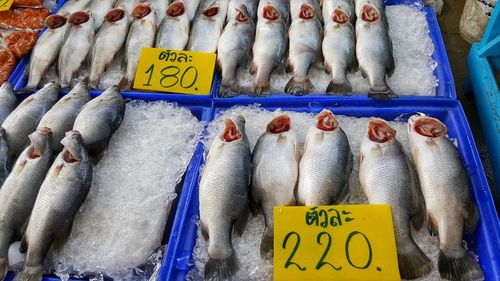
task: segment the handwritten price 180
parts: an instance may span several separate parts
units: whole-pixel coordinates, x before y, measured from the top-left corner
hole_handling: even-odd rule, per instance
[[[198,71],[194,66],[189,66],[182,71],[179,67],[173,65],[162,68],[160,71],[161,78],[159,79],[159,83],[162,87],[167,89],[176,86],[177,84],[184,89],[188,89],[194,86],[197,81],[198,77]],[[151,66],[147,69],[145,73],[148,77],[147,83],[143,84],[143,86],[150,86],[154,85],[151,82],[155,69],[155,65],[151,63]],[[193,89],[198,90],[198,87]]]

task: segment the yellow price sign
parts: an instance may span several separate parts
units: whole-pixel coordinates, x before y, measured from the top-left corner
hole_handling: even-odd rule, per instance
[[[303,207],[274,207],[274,280],[400,280],[397,258],[397,253],[390,205],[337,205],[339,206]]]
[[[13,2],[13,0],[0,0],[0,11],[4,11],[9,10]]]
[[[143,48],[140,57],[134,82],[134,88],[139,89],[155,91],[179,93],[199,95],[205,95],[210,93],[213,77],[216,55],[212,53],[207,53],[165,49],[155,48]]]

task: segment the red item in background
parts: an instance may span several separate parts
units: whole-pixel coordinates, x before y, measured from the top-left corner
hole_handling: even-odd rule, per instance
[[[16,64],[16,60],[15,56],[13,52],[7,49],[0,49],[0,85],[7,81],[9,78],[14,69]]]
[[[42,7],[43,5],[43,0],[14,0],[12,6],[13,7]]]
[[[22,57],[30,52],[34,46],[37,40],[38,32],[32,31],[18,31],[12,33],[5,37],[4,41],[6,44],[8,49],[12,51],[15,55],[17,59],[21,59]]]
[[[47,9],[36,9],[26,8],[24,9],[19,9],[4,11],[0,12],[0,25],[6,27],[21,29],[27,29],[38,30],[43,28],[45,19],[50,15],[50,11]]]

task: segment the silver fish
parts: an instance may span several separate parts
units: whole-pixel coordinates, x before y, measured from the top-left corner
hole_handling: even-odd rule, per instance
[[[32,51],[30,60],[28,81],[26,87],[28,89],[34,89],[38,88],[40,82],[50,65],[55,62],[59,54],[60,49],[64,41],[69,24],[67,22],[67,18],[60,15],[50,15],[46,20],[47,29],[42,34],[37,41]]]
[[[0,190],[0,280],[3,280],[8,270],[8,250],[11,243],[15,241],[16,234],[22,233],[31,213],[33,207],[41,185],[49,168],[52,161],[51,138],[51,131],[47,128],[41,128],[30,135],[31,145],[25,149],[17,160],[12,172],[3,184]]]
[[[440,248],[438,267],[441,277],[445,279],[456,280],[483,280],[484,278],[481,268],[475,260],[469,256],[463,245],[463,233],[473,233],[478,223],[479,215],[477,207],[470,194],[470,185],[467,173],[462,164],[456,148],[446,136],[447,126],[437,119],[418,114],[409,118],[409,138],[413,161],[416,167],[426,205],[430,231],[439,236]]]
[[[112,86],[105,91],[99,96],[87,103],[80,111],[74,123],[73,129],[79,131],[89,154],[93,156],[99,156],[106,147],[112,135],[120,126],[124,116],[125,110],[124,100],[117,86]]]
[[[58,61],[59,77],[62,88],[70,87],[73,78],[80,68],[82,64],[87,57],[93,44],[95,32],[93,21],[93,17],[89,11],[79,11],[72,14],[69,18],[70,26],[67,37],[60,50]]]
[[[298,178],[298,174],[299,152],[295,133],[291,128],[291,124],[290,117],[286,115],[280,115],[272,120],[267,126],[266,132],[260,136],[253,151],[252,160],[252,177],[251,196],[253,204],[264,213],[265,221],[265,227],[260,246],[261,257],[266,258],[273,255],[274,221],[273,208],[276,206],[282,206],[295,205],[295,190]]]
[[[98,88],[101,76],[104,72],[107,66],[112,62],[113,58],[123,45],[126,39],[129,27],[129,22],[126,14],[126,10],[122,8],[114,8],[106,14],[105,21],[99,30],[95,37],[95,40],[92,49],[92,57],[89,80],[89,86],[92,88]]]
[[[119,85],[121,89],[129,89],[133,86],[133,82],[136,74],[137,66],[142,49],[143,48],[153,47],[156,33],[156,22],[155,11],[149,3],[141,3],[136,5],[132,13],[134,20],[129,30],[125,46],[125,53],[126,73]]]
[[[17,103],[17,99],[14,92],[12,84],[8,81],[7,80],[0,88],[0,123],[1,125],[8,116],[15,108]]]
[[[67,1],[58,11],[57,14],[62,15],[66,15],[71,14],[75,12],[87,9],[87,8],[92,0],[69,0],[71,1]],[[100,2],[100,0],[98,1],[93,1],[96,2]]]
[[[37,196],[21,246],[22,248],[27,250],[24,270],[15,277],[15,281],[42,281],[43,265],[44,260],[53,243],[55,249],[61,249],[71,231],[74,218],[89,191],[92,178],[92,162],[82,142],[80,134],[76,131],[70,131],[62,141],[64,148],[50,168]]]
[[[138,3],[142,2],[142,0],[118,0],[115,4],[115,8],[122,8],[126,11],[126,15],[129,20],[131,21],[132,19],[131,15],[134,8]]]
[[[158,48],[170,49],[179,50],[184,50],[189,40],[190,25],[190,21],[186,9],[186,5],[181,1],[170,4],[166,12],[166,15],[160,25],[159,29],[157,33],[155,47]]]
[[[0,186],[1,186],[7,177],[9,175],[12,163],[12,159],[9,146],[8,145],[5,129],[1,127],[0,128]]]
[[[259,9],[255,40],[252,50],[253,50],[253,60],[250,69],[250,74],[256,74],[255,83],[253,93],[258,96],[262,96],[269,95],[270,87],[270,77],[273,70],[277,67],[283,64],[284,55],[287,45],[286,34],[285,30],[286,26],[281,14],[277,8],[271,4],[267,4],[262,9]]]
[[[63,146],[60,142],[64,137],[66,132],[72,130],[76,118],[81,108],[91,99],[85,82],[80,82],[66,95],[59,100],[48,112],[44,114],[38,125],[38,128],[46,127],[51,129],[52,133],[52,149],[54,154],[58,154],[63,148]]]
[[[94,28],[96,30],[98,30],[101,26],[104,20],[105,15],[113,8],[117,0],[100,0],[98,1],[92,1],[89,6],[89,9],[92,13]]]
[[[226,20],[227,22],[228,23],[239,15],[239,11],[238,10],[243,6],[245,7],[247,15],[251,18],[253,22],[256,22],[257,18],[257,6],[259,1],[257,0],[232,0],[229,2]]]
[[[290,22],[290,0],[266,0],[264,1],[259,1],[259,3],[257,9],[257,18],[260,19],[264,13],[264,9],[267,5],[271,5],[278,10],[282,20],[287,26]]]
[[[370,86],[369,96],[375,98],[389,98],[395,96],[386,81],[386,75],[392,76],[395,67],[393,54],[392,43],[388,33],[388,25],[385,13],[385,4],[380,0],[371,1],[363,0],[357,0],[356,5],[356,13],[357,17],[356,26],[356,54],[360,69],[364,77],[368,78]]]
[[[331,10],[330,14],[324,17],[325,20],[324,35],[322,47],[324,59],[324,63],[325,71],[331,75],[331,81],[328,86],[326,92],[329,93],[348,94],[352,92],[352,87],[347,78],[347,72],[352,71],[357,69],[357,63],[355,51],[355,32],[352,22],[355,17],[354,12],[354,3],[350,0],[337,0],[333,1],[329,0],[328,7],[323,6],[324,15],[326,10]]]
[[[35,131],[39,122],[43,116],[57,101],[60,87],[59,83],[55,82],[50,82],[37,92],[38,93],[33,94],[20,103],[16,109],[7,117],[2,126],[6,132],[8,144],[11,152],[11,156],[15,158],[21,153],[29,141],[28,136]]]
[[[396,132],[388,123],[381,119],[372,119],[368,125],[368,129],[361,143],[359,166],[359,177],[361,186],[370,204],[390,204],[393,218],[400,274],[403,279],[414,279],[428,274],[432,268],[431,262],[414,241],[411,235],[410,226],[410,220],[417,231],[421,228],[425,220],[425,203],[419,188],[415,172],[407,158],[399,141],[395,138]]]
[[[248,202],[248,196],[251,173],[251,156],[248,139],[245,130],[245,119],[239,115],[225,120],[225,127],[222,133],[214,138],[209,151],[206,164],[200,182],[199,194],[200,202],[200,222],[201,232],[205,240],[209,239],[208,254],[208,260],[205,266],[205,280],[220,280],[230,277],[239,269],[237,256],[232,245],[231,236],[232,231],[241,236],[245,228],[249,213]]]
[[[325,109],[318,114],[316,125],[310,127],[305,140],[303,154],[299,164],[299,177],[297,193],[297,200],[299,205],[313,206],[330,205],[334,203],[338,203],[347,198],[349,194],[349,178],[352,168],[352,156],[348,140],[346,135],[331,111]]]
[[[320,58],[321,54],[322,27],[317,16],[318,14],[313,5],[303,3],[300,7],[300,12],[295,19],[292,13],[292,23],[289,30],[290,46],[288,61],[288,69],[292,71],[293,75],[285,87],[285,92],[295,95],[302,95],[310,93],[315,89],[307,75],[310,67]]]
[[[215,53],[217,50],[218,42],[222,32],[224,25],[227,12],[228,0],[221,0],[215,2],[206,9],[201,12],[194,20],[191,28],[191,32],[187,50],[200,52]]]
[[[170,4],[170,0],[150,0],[147,2],[151,3],[155,11],[156,17],[156,21],[157,26],[159,26],[165,16],[166,11]]]
[[[219,94],[222,96],[236,96],[240,91],[236,77],[236,73],[238,66],[245,64],[247,62],[254,39],[255,29],[255,25],[247,12],[245,6],[241,6],[238,10],[238,14],[227,24],[222,34],[218,44],[218,54],[217,58],[219,67],[221,67],[222,77]]]

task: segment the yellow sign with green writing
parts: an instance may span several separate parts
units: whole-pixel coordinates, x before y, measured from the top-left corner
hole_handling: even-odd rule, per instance
[[[0,0],[0,11],[5,11],[9,10],[13,2],[13,0]]]
[[[213,77],[216,55],[212,53],[207,53],[165,49],[155,48],[143,48],[140,57],[134,82],[134,88],[137,89],[166,92],[200,95],[206,95],[210,93]]]
[[[400,280],[391,210],[389,205],[340,205],[336,206],[308,207],[274,207],[274,280]]]

